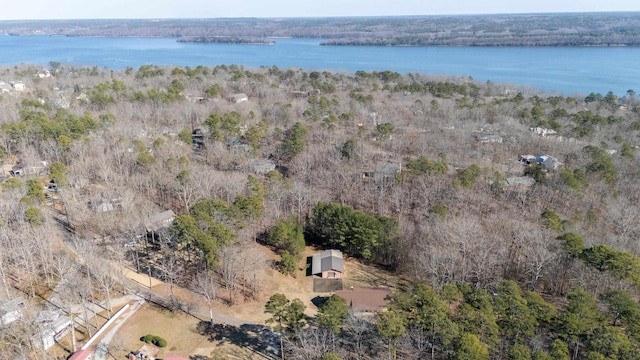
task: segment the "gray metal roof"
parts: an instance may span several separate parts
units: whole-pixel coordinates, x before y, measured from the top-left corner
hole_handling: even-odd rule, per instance
[[[148,232],[157,231],[164,228],[168,228],[171,224],[175,218],[175,214],[172,210],[168,210],[163,212],[155,214],[148,218],[145,223],[145,227]]]
[[[22,297],[18,297],[11,300],[9,300],[1,304],[0,305],[0,314],[5,314],[13,312],[18,311],[25,306],[25,301]]]
[[[275,170],[276,166],[276,165],[273,161],[269,160],[264,160],[254,159],[256,160],[252,160],[248,165],[248,168],[252,171],[259,174],[266,174],[271,171]]]
[[[321,273],[325,271],[332,270],[344,272],[343,262],[343,258],[342,253],[338,250],[327,250],[323,252],[316,254],[312,256],[312,273],[313,275]]]

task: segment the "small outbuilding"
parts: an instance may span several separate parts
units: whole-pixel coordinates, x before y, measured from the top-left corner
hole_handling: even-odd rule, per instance
[[[237,104],[243,102],[248,101],[248,97],[247,95],[243,93],[238,93],[240,94],[235,94],[230,97],[230,101]]]
[[[312,256],[312,275],[328,279],[341,279],[344,273],[343,254],[338,250],[327,250]]]

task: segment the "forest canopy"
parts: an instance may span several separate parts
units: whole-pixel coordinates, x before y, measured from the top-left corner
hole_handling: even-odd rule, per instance
[[[3,166],[0,200],[0,273],[4,293],[17,287],[32,300],[51,292],[80,254],[95,259],[95,272],[80,272],[96,285],[93,294],[78,294],[70,287],[69,296],[108,298],[117,286],[100,277],[112,266],[132,269],[166,281],[172,300],[175,286],[190,287],[213,303],[215,286],[220,286],[229,306],[244,302],[269,302],[268,314],[288,337],[287,354],[305,351],[308,339],[332,338],[322,353],[364,357],[382,353],[420,359],[485,358],[638,358],[637,320],[640,277],[638,155],[640,128],[640,100],[635,92],[565,96],[533,92],[515,85],[388,71],[341,73],[233,65],[186,67],[144,66],[119,70],[49,64],[50,78],[35,76],[44,69],[28,64],[0,69],[0,77],[22,80],[27,90],[4,92],[0,100],[0,157]],[[397,281],[387,312],[366,322],[351,317],[336,298],[317,308],[317,321],[304,316],[306,303],[264,293],[264,275],[274,268],[289,277],[303,276],[306,251],[341,249],[346,259],[378,269]],[[12,349],[29,349],[28,338],[10,337],[3,327],[3,339],[14,341]]]

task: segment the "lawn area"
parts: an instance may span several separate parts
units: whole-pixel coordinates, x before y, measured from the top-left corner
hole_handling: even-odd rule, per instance
[[[139,349],[144,343],[138,339],[147,334],[157,335],[167,340],[168,346],[158,352],[157,357],[162,358],[170,354],[187,357],[197,355],[212,359],[265,359],[259,352],[267,351],[269,341],[260,334],[259,328],[246,324],[239,328],[218,323],[205,335],[201,335],[197,325],[203,320],[208,320],[206,304],[200,296],[186,289],[174,287],[174,295],[181,300],[192,305],[199,319],[179,311],[172,312],[148,303],[144,305],[133,315],[127,321],[110,343],[113,354],[118,358],[122,358],[131,351]],[[242,296],[238,296],[238,303],[232,307],[227,304],[228,293],[222,285],[218,290],[218,298],[213,307],[214,312],[239,318],[250,324],[263,324],[267,316],[264,312],[264,305],[270,296],[276,293],[283,293],[290,299],[299,298],[307,306],[306,313],[310,316],[315,315],[317,309],[311,300],[317,297],[325,297],[330,293],[313,293],[313,278],[306,275],[307,257],[319,251],[308,246],[299,264],[299,269],[294,276],[287,276],[272,268],[265,269],[262,278],[262,293],[259,299],[247,299],[243,301]],[[394,290],[403,285],[402,279],[380,268],[364,264],[350,257],[345,257],[345,287],[388,287]],[[280,257],[267,248],[258,245],[268,260],[275,261]],[[162,283],[153,287],[154,291],[169,296],[169,286]]]
[[[122,349],[122,353],[118,354],[118,358],[124,358],[128,352],[139,349],[144,344],[140,339],[143,335],[150,334],[157,335],[167,340],[168,346],[160,349],[157,355],[161,358],[169,354],[179,355],[188,357],[202,342],[207,341],[205,337],[200,335],[197,330],[198,319],[180,312],[173,312],[159,308],[151,304],[145,304],[131,316],[113,339],[111,346],[115,345]]]
[[[249,323],[262,324],[269,316],[264,313],[264,305],[271,295],[278,293],[282,293],[289,299],[299,298],[306,306],[306,315],[313,316],[317,313],[317,308],[312,302],[313,298],[329,296],[331,293],[313,293],[313,277],[306,275],[307,258],[321,251],[308,246],[301,257],[295,276],[285,275],[273,268],[266,268],[261,275],[262,280],[261,284],[262,290],[259,299],[243,299],[242,295],[237,296],[237,303],[232,306],[227,305],[228,293],[222,284],[218,289],[218,299],[212,308],[215,312],[239,318]],[[345,275],[343,279],[344,288],[355,287],[387,287],[395,290],[405,282],[399,277],[378,267],[365,264],[351,257],[345,256]],[[190,291],[176,287],[173,293],[183,301],[197,304],[201,314],[206,314],[206,306],[202,298]],[[274,262],[281,257],[263,245],[256,245],[265,255],[267,259]],[[162,284],[154,287],[154,291],[169,297],[168,284]],[[204,321],[209,317],[202,315]]]
[[[147,303],[140,308],[125,324],[111,341],[110,348],[114,356],[119,359],[124,357],[131,351],[140,349],[144,344],[139,338],[147,334],[157,335],[167,340],[168,346],[159,350],[155,357],[162,358],[170,354],[186,357],[197,355],[212,359],[264,359],[264,356],[254,352],[252,348],[260,347],[262,339],[256,334],[232,327],[222,327],[222,325],[209,335],[201,335],[197,329],[200,320],[179,311],[173,312],[160,308],[155,305]]]

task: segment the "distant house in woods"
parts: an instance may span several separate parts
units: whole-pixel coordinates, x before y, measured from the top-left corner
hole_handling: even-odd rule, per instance
[[[342,279],[344,272],[343,257],[341,252],[338,250],[327,250],[312,256],[312,275],[330,279]]]
[[[534,179],[528,176],[522,176],[520,177],[512,177],[506,178],[503,184],[502,189],[504,191],[526,191],[537,182]]]
[[[11,93],[12,89],[12,88],[9,84],[3,83],[5,82],[0,81],[0,94],[6,94]]]
[[[248,165],[248,169],[253,172],[259,174],[266,174],[276,169],[276,165],[273,161],[269,160],[262,160],[256,159],[251,161]]]
[[[152,232],[156,232],[162,229],[166,229],[166,228],[170,227],[176,215],[172,210],[167,210],[160,213],[155,214],[148,218],[145,222],[145,230],[150,233]]]
[[[395,180],[396,176],[401,173],[401,163],[384,162],[380,162],[376,165],[376,169],[374,175],[374,180],[377,184],[384,181]]]
[[[64,316],[60,316],[51,323],[48,322],[43,324],[40,333],[36,334],[32,339],[34,346],[41,349],[46,350],[53,346],[57,340],[59,338],[64,335],[70,330],[71,326],[71,318]]]
[[[39,78],[47,78],[51,77],[51,72],[49,70],[45,69],[37,72],[36,75]]]
[[[541,154],[536,157],[536,162],[538,165],[542,165],[546,171],[554,171],[559,167],[557,166],[562,165],[562,164],[553,157],[545,154]]]
[[[92,352],[93,351],[87,350],[81,350],[76,352],[67,360],[91,360],[93,359]]]
[[[519,161],[524,163],[526,165],[530,165],[534,163],[534,162],[538,165],[543,166],[544,170],[549,171],[547,172],[554,171],[558,168],[558,166],[562,165],[558,160],[551,156],[546,154],[541,154],[537,156],[529,155],[520,155]]]
[[[542,137],[545,137],[549,135],[557,135],[557,133],[555,130],[547,128],[537,127],[533,127],[529,129],[531,130],[530,131]]]
[[[48,165],[48,161],[41,161],[34,164],[28,165],[21,163],[13,166],[9,174],[16,176],[23,175],[35,175],[40,176],[45,174],[47,170]]]
[[[102,198],[95,202],[90,202],[89,207],[100,213],[105,212],[109,212],[117,209],[121,209],[123,206],[123,199],[118,197],[109,199],[107,198]]]
[[[536,158],[534,155],[520,155],[520,157],[519,161],[526,165],[529,165],[535,162]]]
[[[26,88],[24,83],[18,81],[16,82],[11,82],[11,84],[13,88],[16,92],[21,92],[25,91]]]
[[[168,210],[153,215],[144,222],[144,226],[146,233],[145,235],[147,240],[151,243],[158,249],[164,245],[171,245],[171,241],[169,237],[166,236],[167,230],[172,224],[176,215],[172,210]]]
[[[388,297],[392,295],[391,289],[386,288],[353,288],[346,290],[341,290],[335,291],[335,295],[339,296],[345,300],[348,306],[357,311],[369,312],[383,310],[385,309],[388,302]]]
[[[230,101],[237,104],[243,102],[248,101],[248,97],[247,95],[243,93],[238,93],[240,94],[235,94],[230,97]]]
[[[481,143],[501,143],[503,142],[503,138],[499,135],[493,134],[489,134],[487,135],[483,135],[478,137],[478,141]]]
[[[205,146],[205,135],[201,128],[197,128],[193,130],[192,131],[192,142],[193,150],[197,153],[199,153]]]
[[[22,309],[25,305],[24,298],[18,297],[11,300],[5,302],[0,305],[0,326],[9,324],[17,320],[22,317]]]

